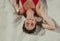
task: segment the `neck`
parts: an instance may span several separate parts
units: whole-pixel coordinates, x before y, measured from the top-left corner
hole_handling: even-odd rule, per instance
[[[28,18],[33,18],[34,16],[34,11],[30,9],[31,10],[27,10],[26,14]]]

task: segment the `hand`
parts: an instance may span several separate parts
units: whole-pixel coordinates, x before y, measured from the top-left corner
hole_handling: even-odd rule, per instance
[[[43,28],[51,30],[55,30],[57,28],[47,24],[42,23],[44,24],[42,24]]]

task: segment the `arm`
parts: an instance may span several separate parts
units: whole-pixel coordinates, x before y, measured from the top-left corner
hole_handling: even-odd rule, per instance
[[[23,14],[24,10],[23,11],[23,7],[20,0],[14,0],[13,0],[13,4],[16,11],[19,15]],[[18,1],[19,3],[16,2]]]
[[[17,0],[12,0],[13,2],[14,7],[17,13],[19,10],[19,6],[18,8]]]
[[[36,9],[37,15],[43,18],[43,20],[45,20],[47,24],[42,23],[44,24],[42,24],[44,28],[51,29],[55,29],[56,28],[55,25],[51,19],[49,18],[48,17],[46,13],[43,8],[43,4],[39,2],[36,7]]]
[[[50,29],[51,30],[55,30],[56,28],[54,22],[53,23],[52,19],[48,18],[47,22],[49,22],[49,24],[44,21],[42,24],[43,28]]]
[[[22,4],[20,0],[19,3],[19,7],[20,13],[18,14],[23,15],[24,11],[23,5]]]

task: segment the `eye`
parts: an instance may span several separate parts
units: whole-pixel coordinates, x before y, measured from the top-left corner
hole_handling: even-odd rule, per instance
[[[34,25],[32,22],[31,24],[32,28]]]
[[[26,26],[29,26],[29,23],[26,23]]]

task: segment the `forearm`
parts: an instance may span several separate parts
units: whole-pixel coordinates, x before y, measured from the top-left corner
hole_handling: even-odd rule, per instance
[[[43,26],[45,26],[45,28],[50,29],[55,29],[56,28],[54,22],[49,18],[48,17],[45,12],[43,12],[41,11],[38,15],[43,18],[43,20],[47,23]]]
[[[23,15],[24,11],[23,5],[22,4],[20,0],[19,3],[19,9],[20,13],[18,14]]]
[[[11,0],[13,1],[13,5],[17,13],[19,10],[18,11],[19,8],[17,2],[17,0]]]
[[[43,11],[41,16],[46,23],[53,28],[55,28],[55,25],[53,21],[52,21]]]
[[[13,4],[16,12],[20,15],[22,15],[24,11],[23,12],[23,8],[21,2],[20,0],[18,5],[17,0],[13,0]]]
[[[48,17],[43,7],[44,7],[42,3],[39,4],[39,2],[36,7],[37,14],[38,16],[43,18],[43,19],[46,23],[47,24],[47,28],[51,28],[49,29],[55,28],[55,25],[51,19],[49,18]]]

